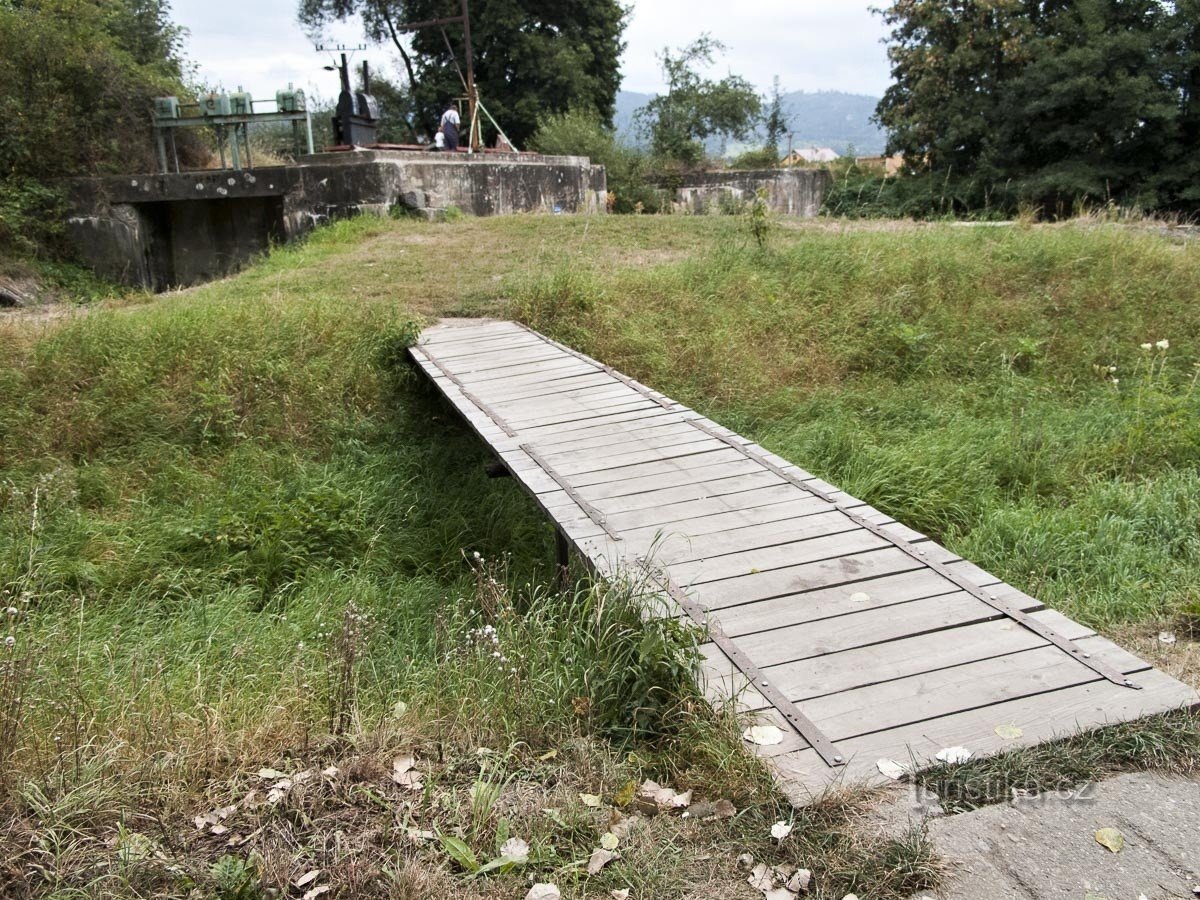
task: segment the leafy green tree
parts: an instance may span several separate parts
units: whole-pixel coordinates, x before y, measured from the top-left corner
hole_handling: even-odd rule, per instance
[[[731,74],[718,81],[704,78],[698,69],[713,64],[716,55],[724,52],[726,46],[705,33],[692,43],[673,52],[668,47],[658,54],[668,92],[652,99],[637,115],[640,126],[649,137],[652,151],[661,158],[691,164],[699,162],[704,156],[703,140],[715,134],[744,140],[758,123],[762,108],[761,98],[744,78]]]
[[[575,109],[593,109],[604,123],[611,124],[620,82],[619,64],[627,12],[618,0],[474,0],[470,7],[476,83],[482,103],[514,142],[521,147],[537,129],[539,119],[547,114]],[[328,22],[360,15],[370,40],[393,42],[405,67],[420,129],[431,133],[448,101],[463,96],[464,33],[460,25],[419,30],[407,37],[397,30],[401,24],[458,15],[462,7],[454,0],[301,0],[300,21],[314,30]],[[484,134],[492,134],[490,123],[483,118]]]
[[[888,49],[893,81],[878,106],[877,117],[889,133],[889,152],[901,152],[912,162],[920,161],[935,170],[963,173],[989,169],[993,145],[990,137],[997,120],[998,89],[1031,59],[1028,42],[1034,31],[1029,9],[1039,4],[1025,0],[897,0],[881,14],[891,29]]]
[[[152,98],[160,94],[181,94],[180,31],[170,23],[168,5],[160,0],[9,0],[0,3],[0,178],[0,242],[31,249],[49,239],[61,217],[54,205],[60,189],[54,182],[65,176],[110,172],[148,171],[156,164],[151,122]]]
[[[888,128],[890,150],[904,152],[910,167],[939,175],[954,208],[986,206],[1001,186],[1016,185],[1015,197],[1055,215],[1070,213],[1078,203],[1121,202],[1153,207],[1178,203],[1195,183],[1194,142],[1190,153],[1184,150],[1200,68],[1195,55],[1199,0],[1002,0],[896,0],[882,13],[891,30],[889,51],[894,81],[878,107],[877,118]]]
[[[777,160],[780,153],[781,140],[788,134],[788,119],[783,110],[782,95],[779,76],[774,77],[769,107],[765,118],[766,140],[765,148],[773,152]]]
[[[550,155],[579,155],[589,157],[592,162],[606,168],[608,190],[612,212],[624,213],[639,211],[651,213],[659,211],[662,200],[660,192],[648,183],[648,166],[644,154],[623,142],[611,127],[602,122],[596,114],[589,111],[571,111],[544,117],[530,143],[531,149]]]

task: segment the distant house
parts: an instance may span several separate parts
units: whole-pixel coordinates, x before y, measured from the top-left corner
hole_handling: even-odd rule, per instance
[[[838,153],[829,147],[822,148],[810,147],[794,149],[783,161],[783,165],[809,165],[833,162],[840,158]]]

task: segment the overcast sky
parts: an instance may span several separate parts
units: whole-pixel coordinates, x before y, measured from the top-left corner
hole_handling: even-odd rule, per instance
[[[884,30],[878,18],[869,12],[870,0],[760,0],[733,4],[727,0],[635,0],[626,38],[628,45],[623,61],[623,89],[651,93],[662,88],[655,54],[665,45],[678,46],[707,31],[728,45],[729,51],[713,73],[731,71],[744,76],[765,92],[777,74],[785,90],[837,90],[878,95],[888,86],[888,66],[881,40]],[[329,97],[337,93],[336,77],[320,69],[328,60],[315,50],[296,22],[297,0],[173,0],[174,19],[190,31],[186,52],[207,82],[233,89],[242,84],[258,99],[268,99],[289,82]],[[329,36],[353,47],[363,40],[356,23],[336,27]],[[392,69],[392,53],[385,48],[373,48],[364,55],[375,64]]]

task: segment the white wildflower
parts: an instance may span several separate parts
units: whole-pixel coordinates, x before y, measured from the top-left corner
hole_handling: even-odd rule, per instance
[[[1152,350],[1154,345],[1151,342],[1141,343],[1140,348],[1144,351],[1148,351]]]
[[[1157,341],[1155,345],[1157,349],[1166,351],[1170,346],[1169,340],[1165,339],[1160,339],[1162,340]]]
[[[5,638],[5,644],[6,648],[11,649],[15,646],[16,640],[14,635],[10,635]]]

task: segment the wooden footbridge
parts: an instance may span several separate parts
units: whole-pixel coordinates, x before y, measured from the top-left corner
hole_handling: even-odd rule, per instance
[[[603,578],[653,578],[674,610],[705,628],[705,690],[713,702],[737,702],[748,724],[763,724],[772,743],[747,745],[768,759],[792,800],[802,803],[837,780],[877,779],[880,760],[922,766],[945,748],[965,747],[977,755],[1199,703],[1197,692],[864,503],[755,444],[595,360],[510,321],[448,320],[425,331],[411,353],[416,362],[556,524],[562,547],[570,543]]]

